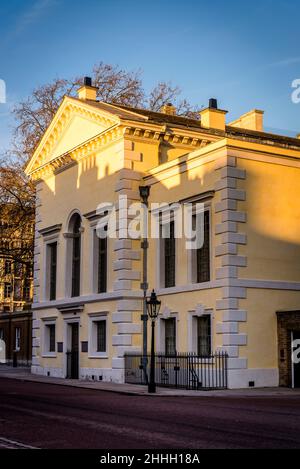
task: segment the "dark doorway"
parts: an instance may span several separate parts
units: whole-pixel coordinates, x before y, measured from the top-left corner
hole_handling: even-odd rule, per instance
[[[69,325],[70,329],[70,339],[71,349],[67,351],[67,378],[72,379],[79,379],[79,323],[72,323]]]
[[[292,336],[292,350],[293,358],[292,362],[293,370],[293,387],[296,388],[300,388],[300,331],[293,331]]]
[[[292,341],[298,341],[300,337],[300,310],[295,311],[283,311],[277,312],[278,338],[278,351],[279,385],[281,386],[300,387],[300,364],[295,363],[294,356],[295,355],[300,357],[300,346],[295,343],[294,351],[292,348]],[[297,350],[299,348],[299,355]]]

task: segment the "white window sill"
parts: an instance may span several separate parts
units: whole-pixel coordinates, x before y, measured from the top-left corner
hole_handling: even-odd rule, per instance
[[[107,359],[109,358],[107,354],[105,353],[98,352],[100,353],[98,353],[96,352],[90,355],[88,355],[88,358],[95,359],[95,358],[100,359],[98,358],[103,359]]]
[[[57,356],[56,352],[46,352],[48,353],[43,353],[42,356],[42,358],[56,358]]]

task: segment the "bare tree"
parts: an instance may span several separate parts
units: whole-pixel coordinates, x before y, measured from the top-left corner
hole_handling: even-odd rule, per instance
[[[145,98],[145,94],[143,89],[140,70],[131,72],[123,70],[116,66],[101,62],[94,66],[92,76],[93,82],[98,88],[97,96],[99,100],[112,103],[136,107],[142,106]]]
[[[144,90],[141,77],[141,71],[126,71],[116,66],[101,62],[94,66],[92,76],[93,82],[98,88],[97,96],[99,100],[107,102],[135,107],[147,108],[158,112],[162,105],[172,101],[177,107],[177,114],[198,118],[198,109],[190,105],[187,100],[179,100],[181,92],[180,88],[169,83],[159,82],[147,96]],[[12,150],[18,161],[25,161],[29,159],[38,143],[49,125],[64,95],[75,96],[77,87],[82,83],[83,76],[72,79],[56,79],[50,83],[35,89],[27,99],[15,106],[13,113],[17,124],[14,132]]]
[[[199,119],[199,110],[196,106],[192,106],[186,99],[180,100],[181,90],[178,86],[174,86],[169,82],[159,82],[153,89],[150,93],[146,101],[146,104],[149,109],[159,112],[160,108],[168,103],[173,103],[176,107],[176,113],[179,115],[197,119]]]
[[[15,263],[31,265],[33,256],[34,230],[35,194],[33,183],[27,179],[23,171],[23,167],[15,164],[12,166],[1,164],[0,170],[0,258],[9,258]]]

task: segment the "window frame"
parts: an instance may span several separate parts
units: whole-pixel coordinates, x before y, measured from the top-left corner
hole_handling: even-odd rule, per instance
[[[14,277],[17,278],[22,278],[23,276],[23,266],[21,262],[15,261],[14,264]]]
[[[56,243],[56,263],[57,265],[57,260],[59,256],[60,251],[60,247],[59,234],[55,233],[48,236],[44,236],[44,243],[43,252],[44,256],[43,265],[44,270],[43,281],[43,287],[42,296],[45,301],[56,301],[54,300],[50,300],[50,250],[49,246]],[[57,298],[57,291],[58,283],[57,281],[58,269],[56,266],[56,300]],[[26,280],[29,280],[29,276],[28,275]],[[30,280],[29,282],[30,285]]]
[[[164,289],[175,288],[177,280],[177,254],[178,246],[177,239],[175,233],[175,220],[173,215],[169,218],[165,218],[165,214],[163,213],[160,215],[155,215],[160,217],[159,222],[159,234],[157,254],[157,261],[158,269],[157,273],[158,279],[158,288]],[[167,271],[166,262],[166,242],[170,240],[170,238],[163,238],[163,231],[167,226],[172,224],[173,228],[173,238],[172,236],[174,251],[174,284],[166,286],[166,269]]]
[[[55,358],[57,355],[57,329],[56,318],[52,319],[48,318],[43,320],[43,345],[42,349],[43,351],[42,356],[44,357]],[[54,337],[55,350],[53,351],[50,350],[50,338],[51,340],[50,333],[50,327],[54,327],[53,326],[55,327],[55,339]]]
[[[97,336],[96,344],[96,352],[99,353],[106,353],[107,349],[107,343],[106,324],[106,320],[104,319],[100,320],[95,321],[97,331],[96,332],[96,338]],[[102,327],[103,324],[104,326],[104,336],[103,340],[104,344],[104,348],[100,347],[101,343],[100,345],[99,329],[100,323]]]
[[[23,289],[22,280],[20,279],[14,279],[13,290],[14,288],[13,295],[13,300],[17,302],[23,301]]]
[[[176,317],[171,317],[164,319],[164,351],[165,355],[169,356],[173,356],[176,355],[177,351],[177,322]],[[174,342],[173,347],[174,345],[174,351],[168,352],[167,335],[167,324],[171,324],[172,322],[174,325]]]
[[[109,246],[108,237],[104,238],[97,237],[97,229],[93,227],[93,256],[94,260],[93,267],[93,284],[94,288],[93,289],[94,293],[98,294],[107,293],[108,289],[108,262]],[[105,255],[105,272],[104,287],[100,287],[100,254]],[[101,243],[105,243],[105,249],[101,249]],[[103,229],[107,230],[107,226]]]
[[[90,226],[90,234],[89,241],[91,248],[89,249],[90,257],[90,264],[91,268],[89,274],[91,289],[91,293],[95,295],[102,295],[108,293],[109,289],[110,271],[109,259],[110,251],[110,244],[109,237],[106,238],[106,250],[107,254],[106,259],[106,291],[99,292],[99,261],[98,263],[99,255],[99,237],[97,236],[97,232],[100,224],[102,228],[107,229],[109,220],[107,215],[101,216],[93,213],[92,215],[88,214],[84,216],[89,220]]]
[[[26,278],[23,284],[22,295],[22,297],[23,301],[27,302],[27,303],[32,301],[31,288],[31,281],[30,281],[27,279]],[[27,293],[28,291],[28,295]]]
[[[49,353],[55,353],[56,351],[56,324],[54,323],[52,324],[48,324],[46,327],[48,328],[49,338]],[[54,338],[53,335],[53,330],[54,332]],[[54,339],[54,343],[53,341]]]
[[[88,352],[88,358],[108,358],[108,345],[109,347],[108,340],[109,336],[108,323],[108,312],[103,312],[101,313],[93,313],[89,315],[89,329]],[[97,351],[98,341],[98,337],[97,322],[105,322],[105,344],[106,346],[105,351]]]
[[[212,354],[212,328],[211,319],[212,319],[210,314],[206,314],[204,313],[196,318],[197,322],[197,355],[200,356],[209,358]],[[200,353],[200,349],[199,344],[200,346],[199,339],[199,322],[204,319],[208,319],[209,321],[207,339],[208,337],[208,353]]]
[[[175,226],[175,221],[170,219],[169,227],[170,237],[162,238],[163,246],[163,258],[164,280],[164,288],[171,288],[176,286],[176,249]]]
[[[188,250],[188,282],[192,284],[197,284],[201,285],[205,283],[208,283],[212,281],[213,261],[212,252],[213,252],[212,247],[212,216],[211,203],[206,203],[204,207],[204,213],[207,213],[209,218],[208,239],[208,279],[203,280],[199,282],[198,273],[198,259],[199,253],[198,255],[199,249],[194,249]]]
[[[188,342],[188,351],[194,354],[198,354],[198,325],[197,321],[199,317],[206,316],[210,316],[210,346],[211,352],[213,355],[214,347],[214,330],[215,326],[214,321],[215,320],[213,310],[210,308],[204,308],[203,304],[198,304],[195,310],[189,310],[187,318],[188,324],[187,322]]]
[[[48,254],[48,283],[49,301],[53,301],[56,300],[57,294],[57,264],[58,244],[57,240],[55,241],[50,242],[47,244]],[[55,254],[55,256],[53,256],[53,251]],[[55,257],[55,263],[54,261],[53,257],[54,259]],[[54,279],[53,281],[53,277],[54,275]]]
[[[71,257],[71,298],[79,297],[81,293],[81,279],[82,271],[81,273],[82,248],[81,244],[82,238],[81,234],[82,222],[82,217],[77,213],[72,216],[72,220],[74,218],[72,229]]]
[[[12,261],[9,259],[5,259],[4,262],[4,273],[5,277],[7,275],[11,275],[12,273]],[[9,266],[8,268],[6,267]]]
[[[3,290],[4,300],[6,300],[11,299],[13,290],[12,283],[10,282],[4,282]],[[6,290],[9,286],[9,293],[7,296]]]

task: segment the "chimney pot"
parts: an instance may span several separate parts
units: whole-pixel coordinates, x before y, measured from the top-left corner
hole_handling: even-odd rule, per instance
[[[98,87],[93,86],[91,77],[84,77],[83,84],[77,91],[79,99],[84,100],[96,101],[97,99],[97,95]]]
[[[201,121],[201,126],[204,128],[211,128],[220,130],[225,131],[226,126],[226,122],[225,118],[227,111],[218,108],[217,99],[213,98],[210,98],[208,107],[200,111]]]
[[[176,107],[171,103],[167,103],[161,107],[160,112],[169,115],[176,115]]]
[[[84,86],[92,86],[92,78],[87,76],[85,77],[84,78]]]
[[[209,101],[209,108],[212,109],[218,109],[217,99],[214,98],[210,98]]]

